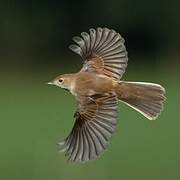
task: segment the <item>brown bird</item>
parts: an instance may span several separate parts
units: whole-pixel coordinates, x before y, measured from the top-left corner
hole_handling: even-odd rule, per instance
[[[77,110],[74,115],[75,123],[70,133],[64,141],[58,144],[60,145],[66,156],[68,156],[68,160],[74,162],[84,162],[95,159],[106,149],[114,132],[117,125],[118,110],[118,100],[120,100],[140,113],[150,120],[155,120],[159,115],[163,108],[163,103],[165,100],[165,89],[159,84],[140,82],[129,82],[120,80],[126,69],[128,60],[127,52],[124,43],[125,42],[121,35],[115,31],[107,28],[98,28],[96,29],[90,29],[89,34],[85,32],[81,32],[81,37],[76,36],[72,40],[77,44],[70,45],[69,48],[80,56],[84,60],[84,64],[81,70],[77,73],[60,75],[50,82],[49,83],[68,90],[74,95],[77,102]]]

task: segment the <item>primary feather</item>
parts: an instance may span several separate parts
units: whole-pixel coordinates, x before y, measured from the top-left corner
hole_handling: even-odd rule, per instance
[[[112,78],[116,79],[120,79],[124,73],[127,66],[128,59],[127,54],[127,52],[124,44],[124,40],[121,35],[113,30],[111,30],[107,28],[97,28],[96,30],[94,29],[90,29],[90,33],[89,34],[85,32],[81,33],[82,38],[77,36],[73,38],[73,40],[76,44],[70,45],[69,48],[74,52],[78,54],[82,57],[85,62],[83,67],[82,70],[87,71],[87,70],[102,74],[103,74]]]

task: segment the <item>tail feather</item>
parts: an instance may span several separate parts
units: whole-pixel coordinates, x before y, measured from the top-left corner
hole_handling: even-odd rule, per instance
[[[154,120],[158,117],[161,112],[163,108],[163,104],[165,100],[165,89],[160,85],[152,83],[136,82],[125,82],[121,81],[118,86],[117,91],[118,98],[126,104],[142,114],[143,115],[150,120]]]

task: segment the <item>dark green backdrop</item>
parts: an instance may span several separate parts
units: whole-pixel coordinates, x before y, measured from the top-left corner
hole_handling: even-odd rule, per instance
[[[58,2],[49,0],[43,1],[39,0],[25,1],[21,0],[13,1],[1,1],[0,1],[0,121],[0,179],[11,180],[50,180],[86,179],[88,180],[97,179],[110,180],[108,179],[166,180],[180,178],[180,144],[179,140],[180,136],[179,130],[180,122],[179,112],[180,102],[180,58],[179,37],[180,27],[179,23],[180,13],[180,4],[178,0],[167,1],[157,0],[146,1],[140,0],[136,1],[130,0],[107,0],[67,1],[63,0]],[[98,160],[83,164],[72,164],[67,162],[63,154],[58,153],[56,143],[64,138],[69,132],[73,124],[73,114],[75,110],[75,100],[69,93],[58,88],[45,84],[59,74],[78,71],[82,64],[81,59],[66,48],[71,42],[71,37],[91,28],[100,26],[112,28],[119,32],[125,38],[129,57],[129,64],[123,79],[134,81],[148,81],[162,84],[166,89],[167,100],[162,114],[157,121],[149,121],[133,110],[122,104],[119,104],[119,125],[109,148]]]

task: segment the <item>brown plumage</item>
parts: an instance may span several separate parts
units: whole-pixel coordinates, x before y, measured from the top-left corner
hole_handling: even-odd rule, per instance
[[[75,162],[85,162],[89,160],[96,159],[107,147],[110,141],[112,135],[115,130],[117,123],[117,118],[118,114],[117,109],[119,100],[125,103],[142,114],[151,121],[157,118],[163,108],[163,103],[165,99],[165,89],[160,85],[152,83],[119,81],[126,69],[128,60],[127,53],[124,43],[124,40],[118,32],[105,28],[98,28],[96,29],[89,29],[90,33],[81,32],[81,37],[74,37],[73,40],[76,44],[71,45],[70,49],[81,56],[84,61],[84,64],[82,68],[78,73],[61,75],[57,77],[51,82],[49,83],[69,90],[75,97],[77,102],[77,110],[74,115],[75,121],[74,127],[67,138],[63,142],[59,143],[60,146],[70,161]]]

